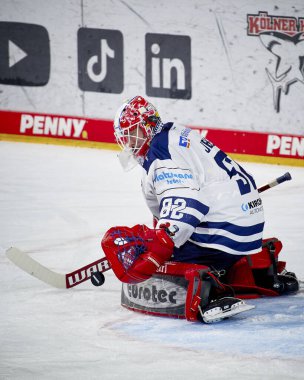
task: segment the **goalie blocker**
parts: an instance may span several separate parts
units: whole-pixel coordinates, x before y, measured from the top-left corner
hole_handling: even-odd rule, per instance
[[[190,321],[199,321],[209,323],[216,322],[254,307],[244,303],[243,299],[256,298],[263,296],[276,296],[296,291],[299,287],[297,279],[293,273],[286,273],[286,263],[278,260],[278,256],[283,244],[275,238],[264,240],[262,251],[256,254],[241,258],[225,275],[214,272],[204,265],[168,261],[172,255],[173,243],[165,229],[154,230],[142,225],[137,225],[132,228],[124,227],[111,228],[105,235],[102,241],[102,247],[116,276],[123,282],[121,298],[121,305],[129,309],[147,314],[180,318],[185,318]]]

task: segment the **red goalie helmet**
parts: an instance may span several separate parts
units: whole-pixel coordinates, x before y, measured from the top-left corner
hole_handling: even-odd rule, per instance
[[[137,162],[142,163],[148,150],[150,142],[157,132],[158,133],[161,129],[162,123],[157,110],[153,105],[141,96],[137,96],[125,102],[118,110],[114,122],[114,133],[117,143],[119,144],[123,151],[120,155],[120,160],[124,168],[126,169],[130,168],[130,159],[132,162],[132,157],[136,159]]]

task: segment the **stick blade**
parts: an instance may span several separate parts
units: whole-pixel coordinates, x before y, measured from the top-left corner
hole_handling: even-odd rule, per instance
[[[14,247],[10,247],[6,252],[6,255],[9,259],[11,261],[17,266],[21,269],[40,280],[54,287],[59,288],[66,288],[66,278],[64,274],[55,273],[42,265],[33,259],[25,253]]]

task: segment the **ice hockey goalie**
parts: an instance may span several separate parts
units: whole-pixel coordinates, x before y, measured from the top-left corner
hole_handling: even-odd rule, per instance
[[[179,262],[171,260],[174,244],[170,236],[172,232],[167,228],[151,229],[144,225],[137,225],[131,228],[123,226],[114,227],[107,231],[102,240],[102,247],[116,276],[123,283],[122,287],[121,302],[124,307],[147,314],[180,318],[207,323],[217,322],[253,308],[254,307],[245,303],[244,299],[257,298],[263,296],[276,296],[297,291],[299,287],[295,274],[285,271],[286,262],[279,261],[278,257],[283,244],[275,238],[264,240],[262,250],[249,256],[243,256],[227,270],[215,270],[209,266],[193,263]]]

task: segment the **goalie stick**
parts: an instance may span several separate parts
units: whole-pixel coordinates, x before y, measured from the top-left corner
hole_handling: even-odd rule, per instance
[[[56,288],[71,288],[91,278],[92,273],[97,272],[105,272],[111,268],[108,260],[104,257],[72,272],[65,274],[58,273],[47,268],[35,260],[25,253],[14,247],[7,249],[6,253],[7,257],[17,266],[38,279]]]
[[[280,184],[284,182],[292,179],[292,178],[289,172],[286,172],[285,174],[275,179],[274,181],[270,182],[267,184],[258,188],[258,192],[260,193],[271,188]]]
[[[92,274],[97,273],[102,273],[112,268],[106,257],[101,258],[85,266],[66,274],[59,273],[47,268],[25,253],[14,247],[7,249],[6,253],[7,257],[17,266],[38,279],[56,288],[71,288],[78,285],[83,282],[84,282],[91,278]],[[258,191],[260,193],[286,181],[291,179],[291,174],[288,172],[273,181],[259,188]],[[102,285],[98,276],[91,281],[95,285]]]

